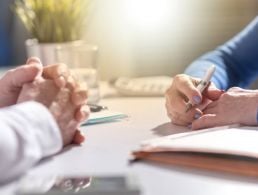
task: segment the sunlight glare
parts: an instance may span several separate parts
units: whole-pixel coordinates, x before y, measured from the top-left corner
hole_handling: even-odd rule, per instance
[[[168,0],[127,0],[126,3],[126,11],[127,17],[130,23],[139,27],[157,27],[163,24],[168,14]]]

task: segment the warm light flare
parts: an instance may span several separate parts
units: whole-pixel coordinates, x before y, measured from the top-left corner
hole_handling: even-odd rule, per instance
[[[158,27],[164,23],[164,22],[167,18],[169,8],[168,4],[168,0],[126,0],[125,6],[126,10],[126,14],[129,22],[133,25],[137,25],[139,27],[149,27],[154,28]]]

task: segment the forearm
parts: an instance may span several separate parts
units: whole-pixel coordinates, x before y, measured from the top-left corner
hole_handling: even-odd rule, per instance
[[[249,85],[256,77],[258,72],[258,57],[257,53],[258,49],[258,16],[245,29],[232,39],[212,52],[209,53],[199,58],[186,69],[185,73],[197,77],[202,77],[204,72],[211,64],[215,64],[217,68],[212,80],[219,88],[223,89],[227,89],[232,86],[236,86],[245,87]]]
[[[195,77],[200,78],[202,78],[209,67],[214,64],[216,66],[216,70],[211,80],[216,86],[217,87],[221,89],[227,89],[230,85],[229,83],[233,80],[231,79],[230,79],[228,74],[226,70],[226,64],[219,59],[220,58],[215,55],[219,55],[215,51],[207,54],[203,57],[198,59],[191,64],[185,71],[185,74]]]
[[[1,119],[0,124],[2,131],[0,138],[0,155],[2,160],[0,162],[0,183],[13,179],[17,177],[38,162],[40,159],[58,152],[62,146],[62,139],[57,125],[51,115],[43,105],[33,102],[24,103],[9,107],[4,109],[0,109],[0,117]]]

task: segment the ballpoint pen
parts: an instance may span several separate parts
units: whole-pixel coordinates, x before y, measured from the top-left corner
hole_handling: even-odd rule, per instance
[[[211,65],[206,72],[204,76],[200,82],[197,86],[197,88],[200,92],[201,94],[204,90],[209,84],[212,76],[215,71],[216,68],[215,65]],[[192,107],[193,106],[194,106],[189,100],[188,103],[187,103],[185,112],[188,112]]]

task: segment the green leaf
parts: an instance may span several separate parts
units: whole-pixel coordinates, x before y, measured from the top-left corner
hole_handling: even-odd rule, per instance
[[[94,0],[15,0],[14,4],[13,9],[19,17],[24,25],[34,39],[35,37],[38,41],[42,43],[57,42],[67,42],[81,39],[81,37],[87,14],[90,12],[90,3]]]

